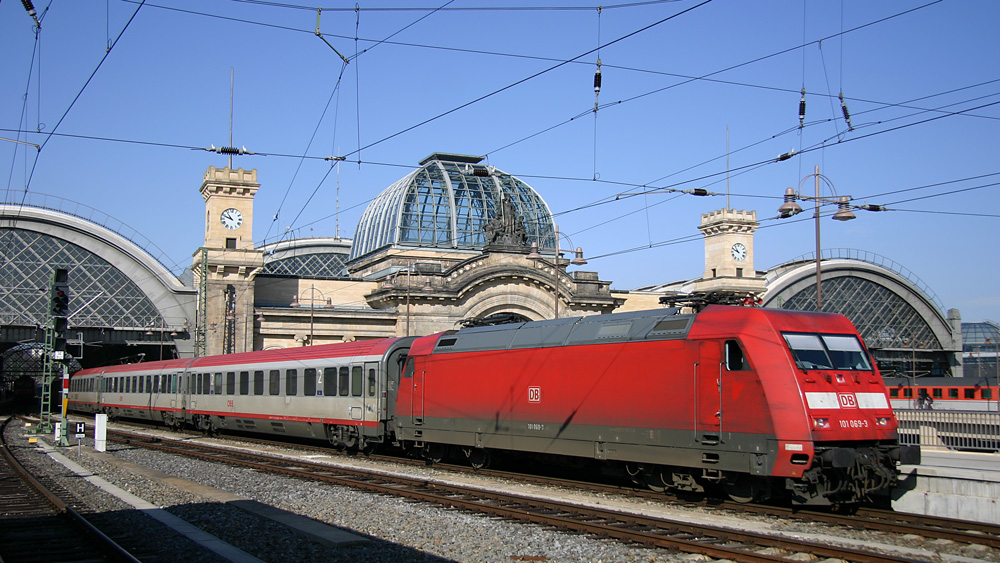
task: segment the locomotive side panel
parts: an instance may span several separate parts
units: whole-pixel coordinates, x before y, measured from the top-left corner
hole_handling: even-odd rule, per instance
[[[421,397],[405,396],[414,388],[402,379],[399,419],[416,422],[401,425],[400,434],[403,439],[476,447],[507,449],[602,459],[719,468],[762,471],[760,463],[752,463],[750,451],[767,456],[766,436],[774,434],[756,375],[749,368],[731,373],[722,360],[722,343],[675,340],[618,343],[421,356],[415,364],[416,377],[423,376],[418,388],[423,393]],[[422,416],[413,416],[408,406],[422,403]]]

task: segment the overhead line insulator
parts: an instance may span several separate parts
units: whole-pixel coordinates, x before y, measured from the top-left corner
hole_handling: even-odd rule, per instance
[[[842,91],[840,92],[839,97],[844,118],[847,125],[849,131],[853,131],[853,127],[851,123],[850,115],[845,102]]]
[[[804,86],[801,91],[801,97],[799,105],[799,119],[800,123],[799,125],[799,129],[803,129],[806,109],[806,101],[805,97],[806,91]]]

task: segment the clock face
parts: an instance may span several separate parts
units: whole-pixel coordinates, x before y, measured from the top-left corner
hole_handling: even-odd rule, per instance
[[[222,212],[220,218],[222,225],[227,229],[234,230],[240,227],[243,222],[243,216],[241,212],[234,208],[229,208]]]
[[[747,250],[745,246],[741,243],[735,243],[731,249],[731,253],[734,259],[738,261],[742,261],[746,259],[747,255]]]

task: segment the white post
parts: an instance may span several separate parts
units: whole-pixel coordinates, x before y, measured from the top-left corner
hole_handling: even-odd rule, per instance
[[[94,439],[94,449],[98,452],[106,452],[107,417],[107,414],[95,414]]]

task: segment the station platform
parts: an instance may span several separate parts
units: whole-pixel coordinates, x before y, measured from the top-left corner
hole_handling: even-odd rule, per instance
[[[893,509],[902,512],[1000,524],[1000,507],[997,500],[1000,496],[1000,454],[990,453],[962,452],[935,447],[921,447],[921,464],[916,466],[910,465],[901,467],[901,478],[905,477],[900,489],[901,493],[892,503]]]

